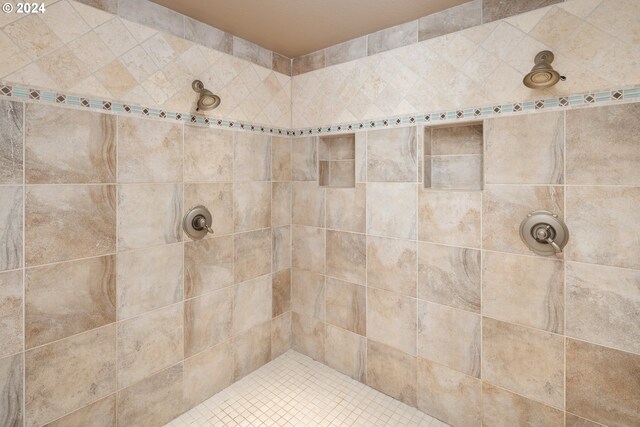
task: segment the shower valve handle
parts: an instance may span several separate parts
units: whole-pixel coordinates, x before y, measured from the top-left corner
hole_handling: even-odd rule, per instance
[[[545,242],[552,246],[556,253],[562,253],[562,248],[555,242],[553,238],[555,233],[552,231],[556,231],[549,225],[548,225],[535,229],[535,236],[536,240]]]
[[[193,226],[196,230],[200,230],[205,229],[208,233],[213,234],[214,232],[211,227],[207,224],[207,221],[205,217],[201,215],[199,215],[194,218],[193,222]]]

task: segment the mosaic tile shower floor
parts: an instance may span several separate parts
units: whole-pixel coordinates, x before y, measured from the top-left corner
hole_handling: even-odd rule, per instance
[[[164,427],[207,426],[387,426],[446,427],[446,424],[346,376],[297,352],[292,350],[262,367],[169,423]]]

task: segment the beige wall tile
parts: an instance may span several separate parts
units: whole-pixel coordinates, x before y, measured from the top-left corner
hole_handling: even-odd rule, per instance
[[[233,55],[261,66],[270,69],[272,65],[272,51],[263,48],[258,45],[235,36],[233,36]]]
[[[145,185],[120,185],[118,191],[118,250],[126,250],[182,241],[181,219],[183,193],[181,184],[147,184]]]
[[[274,359],[283,354],[291,348],[291,312],[288,312],[273,319],[271,323],[271,359]]]
[[[292,312],[291,331],[292,336],[291,341],[291,348],[316,360],[322,363],[325,363],[325,323],[312,317],[295,312]]]
[[[272,180],[277,181],[291,181],[291,148],[292,140],[291,138],[277,137],[272,137],[271,154],[272,158],[271,162],[272,164]]]
[[[22,103],[1,100],[0,103],[0,140],[2,140],[2,144],[0,144],[0,184],[22,184],[24,163],[23,154],[23,139],[24,124],[23,122],[24,108]]]
[[[455,426],[480,426],[481,408],[481,382],[477,379],[420,358],[417,358],[417,407],[422,411],[445,422]]]
[[[505,2],[501,0],[483,0],[483,22],[485,23],[498,20],[530,11],[560,2],[560,0],[537,0],[533,2],[531,1],[520,0]]]
[[[202,127],[185,125],[184,130],[184,178],[186,182],[233,181],[233,158],[234,154],[233,137],[233,132]]]
[[[234,369],[234,381],[238,380],[262,366],[270,361],[271,355],[271,322],[269,321],[254,327],[247,332],[233,339]]]
[[[325,308],[326,310],[325,299],[326,294],[325,285],[325,278],[323,275],[309,271],[292,268],[291,289],[291,310],[297,313],[313,317],[321,321],[325,322]]]
[[[292,221],[294,224],[320,227],[325,227],[325,189],[319,186],[317,182],[313,181],[307,182],[292,182]]]
[[[234,336],[239,335],[271,319],[272,305],[272,278],[269,274],[237,285],[234,287],[233,321],[232,332]]]
[[[217,393],[231,384],[233,380],[233,355],[231,341],[228,340],[204,351],[193,357],[184,360],[184,401],[185,409],[193,407]]]
[[[415,239],[417,232],[416,194],[417,184],[395,183],[372,183],[367,185],[366,202],[367,206],[367,233],[369,234],[407,239]]]
[[[367,54],[371,55],[418,42],[417,27],[417,20],[387,28],[371,34],[367,35]]]
[[[292,180],[297,181],[318,181],[318,167],[317,144],[317,137],[305,137],[303,138],[296,138],[292,140]]]
[[[636,104],[621,105],[584,109],[578,109],[567,112],[567,183],[572,184],[588,184],[601,185],[605,184],[620,185],[640,185],[640,174],[637,165],[640,160],[640,148],[637,143],[637,135],[640,131],[640,122],[637,118],[640,113],[640,105]]]
[[[567,338],[566,349],[567,368],[566,379],[567,394],[566,399],[566,409],[573,413],[606,425],[636,425],[640,420],[640,390],[638,386],[638,373],[640,369],[640,356]]]
[[[118,8],[118,13],[122,18],[151,27],[161,29],[177,36],[182,37],[184,30],[184,24],[183,15],[170,9],[164,7],[158,4],[145,2],[141,3],[124,4]]]
[[[325,50],[321,50],[316,52],[299,57],[293,59],[292,64],[292,74],[293,76],[301,74],[325,67]]]
[[[640,201],[640,187],[567,187],[567,225],[571,233],[570,241],[567,247],[567,259],[577,261],[640,269],[640,246],[636,244],[640,236],[640,212],[636,207]]]
[[[172,304],[183,299],[183,278],[184,274],[183,263],[184,253],[182,244],[173,244],[119,253],[117,259],[117,311],[118,319],[124,319],[138,315],[157,308]],[[162,260],[161,264],[157,260]]]
[[[118,424],[125,425],[163,425],[179,415],[183,409],[183,382],[184,366],[180,363],[157,373],[150,377],[118,392],[117,399],[117,416]]]
[[[291,269],[286,269],[272,275],[272,319],[291,310]]]
[[[115,324],[90,331],[25,352],[25,369],[26,389],[25,393],[26,425],[33,426],[44,424],[90,403],[115,391],[116,387],[116,329]]]
[[[283,227],[278,227],[273,229],[272,248],[273,259],[272,261],[273,271],[277,272],[291,267],[291,226],[285,226]]]
[[[358,38],[342,43],[325,48],[325,64],[327,67],[365,57],[367,56],[366,45],[366,35]]]
[[[566,414],[565,427],[598,427],[602,425],[596,423],[574,415],[567,412]]]
[[[483,248],[492,250],[530,255],[534,255],[522,241],[519,234],[519,227],[522,220],[531,212],[535,210],[546,210],[558,215],[563,219],[564,191],[562,187],[544,186],[507,186],[487,185],[483,193]],[[569,226],[572,232],[573,239],[573,228]]]
[[[318,228],[293,225],[292,228],[292,267],[313,271],[319,273],[324,274],[325,270],[325,230]]]
[[[26,270],[25,279],[25,339],[27,348],[35,347],[111,323],[116,320],[116,261],[114,255],[46,266]]]
[[[420,18],[418,22],[418,39],[421,41],[462,30],[466,28],[473,27],[481,24],[482,12],[482,0],[473,0],[443,11]]]
[[[271,179],[271,138],[267,135],[253,134],[246,132],[234,132],[235,141],[234,152],[234,181],[267,181]]]
[[[148,377],[155,372],[179,362],[183,357],[183,304],[176,304],[171,306],[150,312],[138,317],[118,323],[117,328],[118,376],[118,388],[124,388]]]
[[[367,157],[366,148],[367,132],[357,132],[355,135],[355,170],[356,182],[361,183],[366,182],[367,168]]]
[[[434,189],[443,190],[482,190],[482,156],[476,155],[452,155],[450,156],[431,156],[429,168],[429,187]]]
[[[328,275],[351,282],[356,283],[364,284],[366,280],[366,236],[362,234],[349,233],[333,231],[326,231],[326,260],[327,264],[326,269]]]
[[[116,194],[115,186],[86,186],[35,186],[26,188],[25,205],[25,222],[26,262],[28,266],[68,260],[76,258],[102,255],[115,252],[116,214],[115,210]]]
[[[384,344],[379,343],[369,339],[367,342],[367,368],[366,379],[368,385],[386,394],[411,406],[416,406],[417,402],[416,392],[417,388],[416,372],[417,366],[416,357],[410,356]]]
[[[183,145],[183,126],[155,120],[123,117],[118,117],[118,181],[123,183],[132,182],[177,182],[182,181],[183,173],[182,161]]]
[[[564,333],[564,266],[562,262],[551,258],[547,259],[540,257],[518,256],[504,253],[484,252],[483,257],[483,279],[482,294],[483,314],[505,321],[524,325],[557,333]]]
[[[239,232],[271,227],[271,183],[267,182],[247,182],[245,183],[235,183],[233,186],[233,195],[235,232]]]
[[[540,403],[509,392],[488,383],[483,383],[482,395],[483,401],[483,425],[487,425],[501,427],[508,427],[518,425],[522,425],[560,427],[564,425],[564,412]]]
[[[369,288],[367,292],[367,337],[395,348],[411,355],[416,355],[417,311],[417,300],[386,291]]]
[[[234,235],[234,281],[237,283],[272,272],[271,271],[271,263],[272,259],[271,250],[271,228],[258,231],[239,234]]]
[[[417,182],[417,148],[416,127],[405,127],[401,128],[372,131],[367,132],[367,181],[398,182]]]
[[[0,405],[0,421],[2,425],[13,426],[22,426],[24,419],[23,405],[24,401],[23,364],[23,354],[17,354],[0,359],[0,390],[2,390],[2,399]]]
[[[62,42],[42,19],[42,18],[36,15],[26,16],[27,19],[20,19],[6,26],[4,31],[20,49],[28,55],[31,59],[35,59],[44,55],[56,49],[62,45]]]
[[[388,290],[410,296],[416,297],[417,258],[417,249],[416,242],[403,240],[373,237],[367,237],[367,285],[369,286]]]
[[[479,250],[452,247],[418,242],[418,298],[478,313],[480,309],[480,262],[481,254]]]
[[[212,214],[212,227],[214,234],[209,234],[204,238],[210,238],[216,235],[220,235],[233,233],[234,229],[233,185],[229,183],[203,183],[199,184],[184,184],[184,214],[193,207],[200,205],[204,205]],[[191,239],[185,233],[182,238],[186,241]]]
[[[230,287],[205,294],[195,298],[185,301],[184,314],[184,357],[190,357],[210,347],[215,346],[231,337],[233,313],[233,291]]]
[[[23,284],[22,271],[17,270],[8,272],[0,273],[0,340],[3,344],[0,350],[0,357],[6,356],[20,352],[23,348],[24,338],[23,319]]]
[[[482,201],[480,192],[445,192],[424,190],[420,189],[418,201],[419,205],[419,240],[454,245],[473,247],[480,247],[480,229],[481,207]]]
[[[331,325],[327,325],[326,330],[326,364],[336,370],[356,380],[364,383],[366,380],[366,338],[362,336]]]
[[[566,267],[567,302],[566,327],[567,335],[592,342],[640,354],[640,287],[640,271],[569,262]]]
[[[362,184],[356,184],[354,188],[326,188],[326,224],[327,228],[338,230],[364,233],[366,230],[366,185]]]
[[[234,236],[217,237],[196,241],[186,242],[184,246],[184,291],[186,299],[195,296],[233,284],[234,280],[233,266],[234,262]]]
[[[562,336],[501,322],[484,317],[483,322],[482,374],[484,380],[513,391],[519,394],[558,408],[564,408],[564,351],[563,344],[564,340]]]
[[[116,427],[116,393],[109,396],[82,408],[51,423],[46,424],[46,427],[79,427],[83,426],[102,427]]]
[[[326,322],[363,336],[366,335],[366,287],[328,277],[326,280]]]
[[[468,375],[480,378],[481,320],[479,315],[437,304],[419,301],[418,306],[418,356],[433,361]]]
[[[271,209],[271,220],[272,226],[287,225],[291,223],[292,212],[291,211],[291,192],[292,185],[288,182],[272,182]]]
[[[272,69],[277,72],[284,74],[291,77],[292,71],[292,63],[291,59],[281,55],[275,52],[272,52],[273,57],[272,60]]]
[[[0,222],[3,226],[0,243],[0,271],[5,270],[16,269],[22,267],[24,262],[23,257],[23,203],[24,197],[23,192],[23,188],[18,186],[2,186],[0,189]]]
[[[539,114],[531,114],[486,120],[485,124],[486,134],[486,150],[484,159],[485,167],[485,179],[488,184],[562,184],[564,180],[564,113],[560,112]]]

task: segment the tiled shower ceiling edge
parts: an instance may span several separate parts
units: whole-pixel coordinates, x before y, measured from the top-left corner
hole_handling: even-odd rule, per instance
[[[39,103],[43,103],[113,114],[147,117],[161,120],[176,121],[215,128],[222,128],[286,136],[304,136],[342,133],[381,128],[409,126],[417,124],[442,124],[478,120],[490,117],[503,116],[580,107],[607,105],[628,102],[640,102],[640,85],[617,89],[587,92],[550,98],[498,103],[477,107],[463,107],[454,109],[402,115],[384,118],[340,123],[330,125],[297,129],[275,127],[259,124],[180,112],[168,111],[157,108],[123,103],[18,86],[0,82],[0,98]]]

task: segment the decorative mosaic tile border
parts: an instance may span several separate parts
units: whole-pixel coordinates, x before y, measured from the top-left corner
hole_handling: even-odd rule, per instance
[[[127,114],[166,120],[174,120],[217,128],[222,128],[287,136],[303,136],[348,133],[361,130],[407,126],[418,124],[444,124],[453,122],[470,121],[493,117],[542,111],[609,104],[640,101],[640,86],[606,91],[594,92],[543,99],[508,103],[446,111],[438,111],[422,114],[396,116],[384,119],[350,122],[333,125],[300,129],[289,129],[273,127],[241,121],[237,121],[186,113],[172,112],[154,108],[102,100],[95,100],[73,95],[69,95],[38,89],[31,89],[0,83],[0,97],[4,97],[76,107],[97,111]]]

